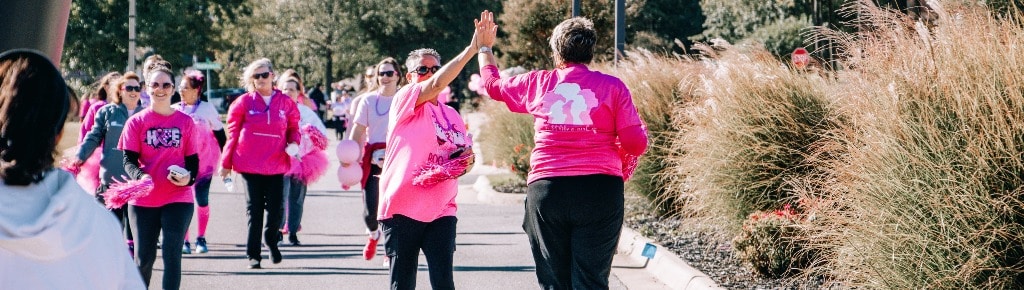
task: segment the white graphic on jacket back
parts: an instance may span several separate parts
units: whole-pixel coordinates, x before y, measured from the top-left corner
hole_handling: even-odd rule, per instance
[[[581,89],[579,85],[574,83],[563,83],[556,86],[552,91],[545,94],[542,98],[543,107],[542,110],[548,114],[547,124],[553,124],[576,125],[594,125],[590,115],[590,111],[598,106],[598,101],[595,96],[594,92],[589,89]]]
[[[165,148],[176,148],[180,147],[182,135],[180,129],[171,127],[173,128],[151,128],[146,131],[145,145],[146,144],[156,149]]]

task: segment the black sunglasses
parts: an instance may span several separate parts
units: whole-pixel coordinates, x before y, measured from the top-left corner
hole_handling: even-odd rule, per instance
[[[430,73],[435,73],[442,67],[440,66],[427,67],[425,66],[420,66],[414,71],[418,74],[422,76],[427,74]]]
[[[124,89],[125,91],[132,92],[141,92],[142,87],[140,86],[125,86]]]
[[[271,74],[271,72],[267,71],[269,72],[257,73],[252,75],[253,80],[254,79],[269,78]]]
[[[169,89],[174,87],[175,86],[171,83],[167,82],[163,83],[162,83],[162,87],[165,89]],[[151,88],[152,88],[156,89],[161,87],[161,84],[154,82],[149,84]]]
[[[395,71],[382,71],[377,74],[380,76],[385,76],[390,77],[394,76],[397,72]]]

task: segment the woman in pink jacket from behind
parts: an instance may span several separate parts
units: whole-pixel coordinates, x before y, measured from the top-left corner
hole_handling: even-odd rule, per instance
[[[274,72],[270,59],[263,58],[255,61],[246,67],[242,76],[242,84],[249,92],[242,95],[229,107],[226,127],[227,139],[221,158],[221,177],[228,177],[233,170],[241,173],[247,184],[247,206],[248,226],[247,253],[250,269],[261,269],[261,246],[260,229],[262,226],[265,242],[271,253],[272,262],[276,264],[281,262],[282,256],[277,246],[283,211],[283,197],[284,175],[290,168],[289,154],[297,154],[300,137],[298,125],[300,115],[295,103],[287,96],[273,87]],[[267,216],[267,226],[263,227],[264,210]]]

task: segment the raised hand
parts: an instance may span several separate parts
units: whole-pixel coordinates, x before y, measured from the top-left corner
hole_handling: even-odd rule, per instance
[[[492,47],[495,43],[497,28],[494,18],[493,13],[485,9],[481,14],[479,20],[474,20],[475,28],[475,35],[477,46],[483,46]]]

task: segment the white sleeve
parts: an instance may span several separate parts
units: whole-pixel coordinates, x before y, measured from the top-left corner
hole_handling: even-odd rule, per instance
[[[201,107],[197,113],[204,119],[205,119],[210,126],[213,131],[221,130],[225,127],[221,119],[221,116],[211,103],[207,102],[201,103]]]
[[[351,105],[355,109],[349,108],[354,112],[354,116],[350,116],[354,123],[364,126],[368,126],[369,118],[366,104],[370,101],[368,96],[363,98],[357,99],[360,101]]]

